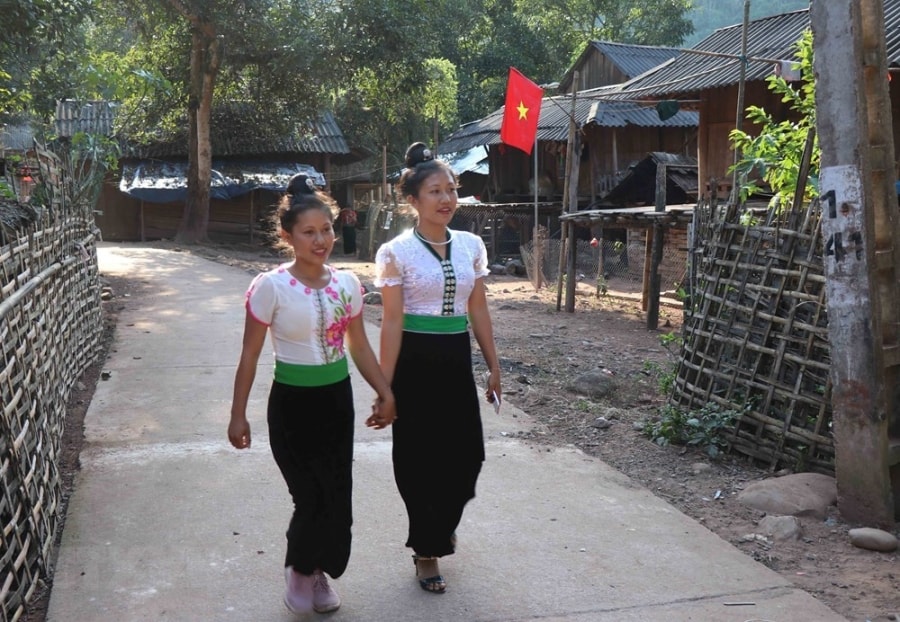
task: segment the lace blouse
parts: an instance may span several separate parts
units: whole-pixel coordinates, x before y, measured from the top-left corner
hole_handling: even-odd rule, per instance
[[[253,318],[269,327],[276,360],[297,365],[323,365],[335,362],[345,357],[343,338],[350,320],[362,311],[362,286],[354,273],[328,268],[332,276],[327,286],[321,289],[308,287],[294,277],[287,269],[288,263],[258,275],[252,282],[246,294],[246,308]]]
[[[451,242],[447,246],[447,259],[441,261],[426,244],[417,238],[412,230],[408,230],[382,245],[376,255],[376,275],[374,283],[378,287],[403,285],[404,312],[408,314],[437,316],[466,315],[468,299],[475,286],[477,279],[489,274],[486,248],[481,238],[469,232],[451,230]]]

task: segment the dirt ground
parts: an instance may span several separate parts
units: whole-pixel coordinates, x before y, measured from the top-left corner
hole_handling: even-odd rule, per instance
[[[537,290],[523,276],[487,276],[488,293],[503,376],[504,398],[532,417],[535,425],[521,436],[527,443],[574,446],[616,468],[756,560],[763,563],[852,622],[900,622],[900,553],[875,553],[850,546],[847,534],[849,528],[833,507],[825,521],[801,517],[803,536],[798,541],[776,541],[755,535],[756,524],[764,515],[737,502],[736,495],[749,483],[775,475],[739,455],[723,455],[713,460],[701,451],[677,446],[659,446],[643,435],[639,426],[655,417],[666,401],[660,390],[661,375],[674,369],[675,355],[663,345],[661,336],[681,330],[681,309],[676,305],[662,305],[658,330],[649,331],[638,299],[621,297],[612,292],[599,298],[590,284],[578,283],[574,313],[557,310],[556,286]],[[247,270],[248,277],[282,260],[263,246],[211,244],[187,248],[163,241],[155,245],[198,255]],[[83,420],[103,361],[88,371],[71,396],[62,469],[69,488],[76,468]],[[615,389],[607,397],[593,398],[569,389],[572,379],[591,372],[611,377]],[[110,344],[121,299],[131,286],[128,281],[104,278],[114,297],[104,304],[106,321],[105,344]],[[353,270],[371,290],[375,264],[334,253],[332,265]],[[42,622],[51,587],[46,587],[34,598],[26,622]],[[367,304],[366,319],[380,323],[381,307]],[[482,361],[476,356],[476,373],[485,369]]]

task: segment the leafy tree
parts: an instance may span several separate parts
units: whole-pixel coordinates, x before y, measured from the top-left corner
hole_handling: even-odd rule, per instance
[[[573,53],[582,50],[586,44],[593,40],[604,40],[645,45],[663,45],[678,46],[694,29],[686,14],[691,7],[693,0],[635,0],[628,3],[614,0],[517,0],[519,11],[531,13],[537,23],[542,25],[547,33],[560,38]]]
[[[796,87],[780,76],[770,76],[767,80],[770,90],[780,96],[796,114],[794,120],[777,121],[761,107],[751,106],[747,108],[747,117],[760,128],[757,136],[737,129],[730,131],[730,138],[735,149],[740,151],[741,158],[732,169],[738,171],[740,178],[740,196],[743,201],[762,189],[757,179],[764,181],[775,192],[769,206],[778,209],[790,206],[798,185],[802,183],[804,189],[803,200],[808,201],[818,195],[817,182],[820,158],[820,150],[816,141],[813,146],[809,179],[800,179],[802,159],[808,135],[815,137],[816,114],[815,99],[815,78],[813,70],[813,41],[811,31],[807,30],[796,45],[796,64],[801,74],[801,80]]]
[[[81,24],[90,10],[91,0],[1,0],[0,14],[6,27],[0,29],[0,121],[25,111],[31,111],[46,119],[50,118],[55,109],[56,93],[69,91],[77,85],[76,71],[83,46]]]
[[[459,31],[456,55],[448,54],[447,58],[456,63],[459,77],[459,114],[462,121],[470,121],[482,117],[503,104],[508,68],[514,66],[535,82],[544,83],[558,79],[564,71],[571,52],[565,43],[546,31],[542,23],[534,19],[531,10],[527,10],[515,0],[484,0],[481,10],[471,16],[465,28]]]
[[[426,59],[425,66],[428,77],[423,98],[423,111],[433,119],[435,136],[434,143],[439,142],[439,128],[440,124],[451,127],[455,125],[457,112],[457,88],[456,69],[454,65],[445,59]]]
[[[216,103],[246,101],[257,111],[253,117],[262,131],[274,134],[294,131],[296,124],[314,116],[321,108],[323,86],[307,77],[328,75],[324,68],[325,56],[316,52],[324,43],[316,29],[303,30],[313,10],[321,9],[320,4],[262,0],[225,1],[165,0],[136,4],[121,0],[107,0],[107,14],[134,24],[132,41],[122,41],[133,76],[143,76],[143,83],[166,87],[144,92],[152,97],[152,103],[141,112],[137,97],[131,96],[124,106],[129,118],[143,118],[144,140],[185,140],[188,154],[188,194],[176,239],[185,242],[203,241],[207,235],[212,152],[210,130]]]

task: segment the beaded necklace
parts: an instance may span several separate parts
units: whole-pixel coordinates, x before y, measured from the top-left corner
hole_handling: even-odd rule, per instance
[[[450,230],[447,230],[447,239],[442,242],[434,242],[426,238],[419,233],[418,229],[414,228],[414,234],[418,239],[427,244],[438,246],[443,246],[449,244],[452,240],[453,236],[450,232]]]

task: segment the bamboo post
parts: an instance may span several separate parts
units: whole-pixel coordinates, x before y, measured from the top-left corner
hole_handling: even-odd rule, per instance
[[[646,324],[648,330],[656,330],[658,325],[660,302],[660,286],[661,280],[659,270],[663,254],[664,232],[659,220],[655,218],[652,230],[652,248],[650,256],[650,264],[647,303],[647,315]],[[666,209],[666,202],[667,166],[663,163],[658,163],[656,174],[655,213],[664,213]]]
[[[743,125],[744,107],[744,99],[746,78],[748,35],[748,30],[750,7],[750,0],[744,0],[744,8],[742,30],[742,44],[740,60],[740,74],[738,86],[736,111],[735,130],[742,130]],[[731,203],[736,204],[739,196],[738,185],[738,173],[735,166],[732,178]],[[741,156],[740,150],[735,149],[733,163],[736,165]]]

